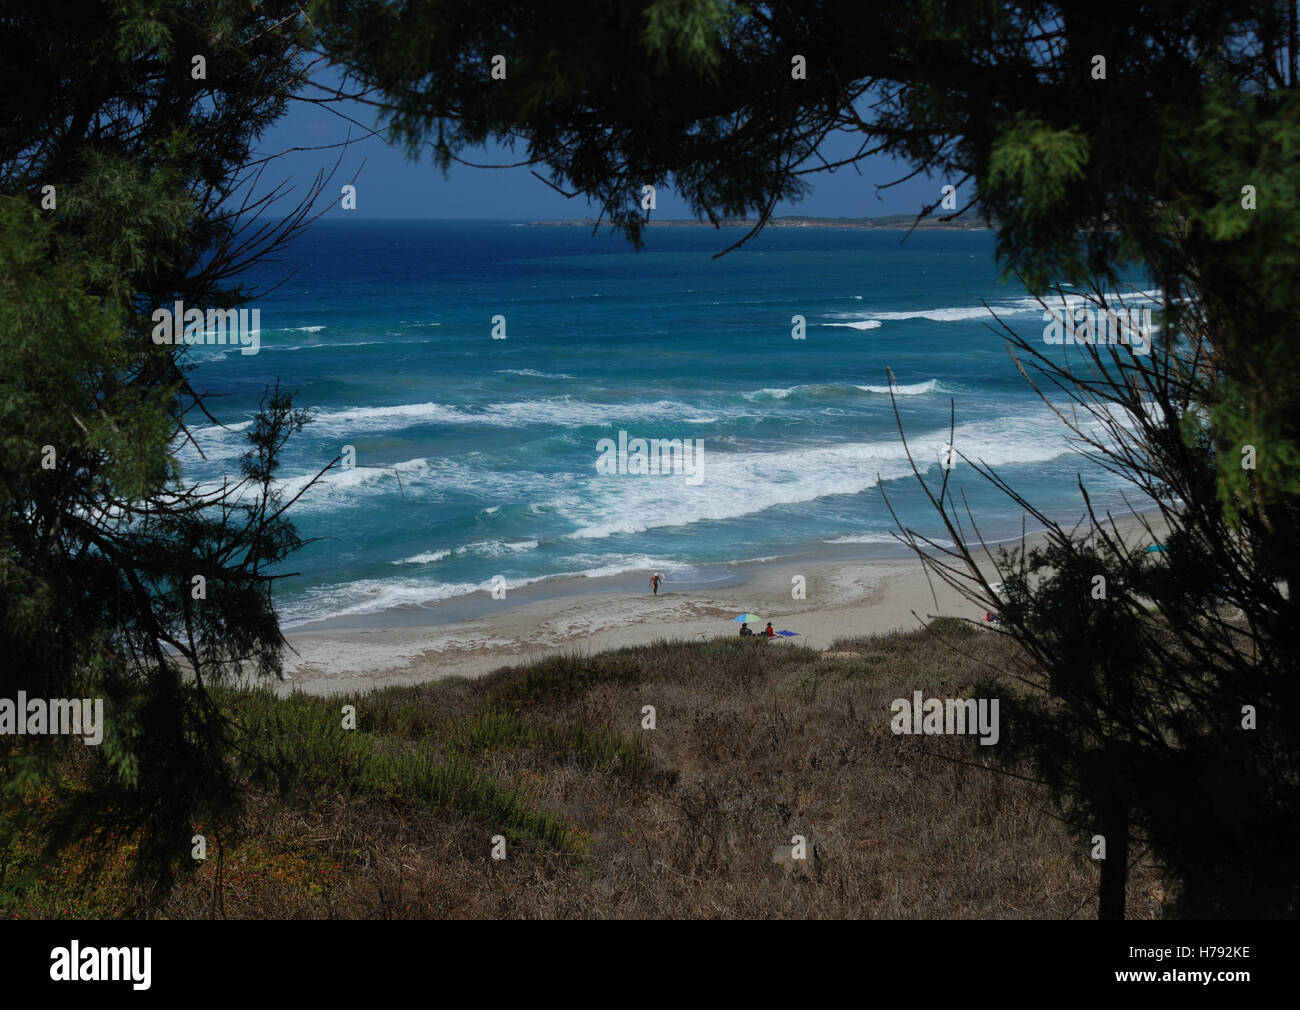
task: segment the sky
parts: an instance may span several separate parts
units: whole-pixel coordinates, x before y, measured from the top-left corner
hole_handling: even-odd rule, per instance
[[[415,162],[376,135],[348,147],[330,185],[335,205],[327,217],[440,219],[566,220],[597,215],[599,208],[579,198],[568,199],[531,175],[527,168],[491,169],[454,165],[446,179],[427,157]],[[780,203],[774,213],[832,217],[866,217],[915,212],[939,198],[939,182],[921,177],[879,192],[876,188],[908,174],[907,166],[892,159],[876,157],[837,170],[805,177],[814,189],[799,203]],[[285,115],[260,140],[256,151],[261,155],[290,151],[271,165],[258,191],[288,179],[296,198],[303,195],[318,171],[328,174],[338,158],[339,150],[291,150],[337,145],[351,135],[359,138],[366,131],[314,103],[293,101]],[[686,204],[676,193],[657,191],[655,216],[662,219],[691,217]],[[464,159],[482,163],[516,162],[524,156],[498,146],[461,152]],[[821,153],[828,161],[851,154],[861,139],[841,134],[829,139]],[[366,128],[378,126],[375,109],[351,103],[344,110]],[[341,187],[356,176],[355,210],[341,210]]]

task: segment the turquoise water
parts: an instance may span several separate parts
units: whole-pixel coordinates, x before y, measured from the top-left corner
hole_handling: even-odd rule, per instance
[[[1071,451],[1063,429],[1017,374],[981,300],[1029,336],[1042,333],[1042,310],[1017,283],[1000,284],[989,232],[901,232],[819,229],[770,229],[737,253],[711,259],[740,233],[699,228],[651,229],[644,253],[582,228],[487,222],[322,222],[248,280],[261,288],[288,281],[251,304],[261,311],[261,352],[191,347],[195,384],[223,424],[194,430],[207,458],[181,451],[187,478],[210,481],[235,472],[247,424],[267,383],[280,379],[317,418],[289,447],[282,475],[285,491],[295,491],[349,444],[356,449],[356,468],[331,473],[292,509],[302,536],[323,538],[298,554],[277,596],[287,626],[315,617],[374,613],[402,604],[430,606],[486,588],[498,575],[509,588],[564,576],[622,575],[639,589],[655,568],[673,585],[717,579],[728,562],[828,551],[863,557],[891,550],[893,523],[881,497],[882,486],[906,521],[925,533],[940,532],[907,467],[886,387],[886,366],[896,374],[902,419],[916,457],[935,480],[954,402],[958,451],[996,466],[1033,502],[1062,520],[1082,511],[1074,475],[1082,469],[1102,506],[1119,506],[1118,486]],[[599,442],[629,437],[704,440],[699,476],[598,473]],[[989,538],[1018,534],[1021,513],[959,462],[953,472]],[[791,317],[806,317],[806,339],[791,339]],[[505,316],[506,339],[492,339],[496,315]]]

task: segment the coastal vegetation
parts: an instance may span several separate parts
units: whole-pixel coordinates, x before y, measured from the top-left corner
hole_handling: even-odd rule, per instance
[[[152,914],[168,918],[693,917],[1088,917],[1096,914],[1096,867],[1051,811],[1045,787],[976,768],[975,737],[896,737],[888,727],[889,702],[923,684],[928,694],[970,694],[987,664],[1008,665],[1017,646],[1007,637],[942,619],[917,632],[841,641],[829,653],[731,639],[662,642],[599,654],[558,656],[472,680],[456,679],[347,697],[276,696],[265,690],[220,691],[222,707],[238,728],[239,747],[258,753],[277,773],[265,778],[245,763],[243,819],[211,844],[207,859],[161,894],[130,874],[133,840],[125,833],[108,846],[76,845],[52,861],[42,855],[36,824],[0,830],[0,916],[63,918]],[[1166,882],[1148,860],[1138,860],[1128,886],[1130,915],[1156,917],[1167,899]],[[95,785],[94,763],[73,753],[61,773],[83,789]],[[784,858],[797,835],[806,841],[806,859]],[[342,730],[343,705],[356,707],[356,730]],[[655,729],[642,729],[647,704],[655,708]],[[50,798],[35,794],[26,801],[39,813]],[[497,836],[504,842],[504,859],[491,858]]]

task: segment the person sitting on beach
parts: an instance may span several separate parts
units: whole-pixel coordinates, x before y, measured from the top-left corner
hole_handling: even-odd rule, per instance
[[[750,628],[749,630],[747,623],[742,623],[741,627],[739,632],[740,636],[751,636],[754,634]]]
[[[650,586],[654,595],[656,595],[662,578],[659,572],[654,572],[650,579]]]
[[[765,629],[763,633],[769,638],[775,637],[775,634],[772,623],[768,622]]]

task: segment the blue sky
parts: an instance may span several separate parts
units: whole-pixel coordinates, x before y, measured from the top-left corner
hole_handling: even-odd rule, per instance
[[[447,178],[425,158],[416,163],[378,137],[369,137],[348,148],[329,188],[335,203],[327,217],[546,220],[594,216],[598,210],[579,198],[567,199],[531,175],[527,168],[493,170],[454,166]],[[800,203],[781,203],[775,213],[838,217],[857,217],[916,212],[926,203],[938,198],[939,182],[921,177],[880,192],[875,188],[908,174],[905,165],[879,156],[836,171],[809,176],[814,191]],[[262,137],[257,149],[261,156],[287,150],[339,144],[349,135],[360,136],[363,131],[319,105],[292,101],[287,114]],[[300,196],[319,170],[328,173],[338,158],[338,149],[290,152],[269,167],[260,192],[286,178]],[[656,193],[657,218],[689,218],[688,208],[675,193]],[[502,147],[461,152],[467,160],[488,163],[523,160]],[[848,136],[832,138],[821,153],[829,161],[849,155],[861,140]],[[340,188],[358,171],[355,211],[343,212],[339,207]],[[352,104],[345,108],[350,116],[369,127],[376,125],[376,112],[371,108]]]

